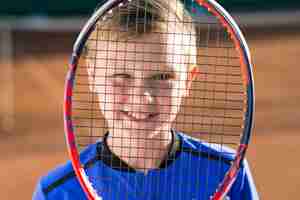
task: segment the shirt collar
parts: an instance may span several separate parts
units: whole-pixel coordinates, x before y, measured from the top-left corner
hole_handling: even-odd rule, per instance
[[[129,166],[126,162],[122,160],[115,154],[110,150],[107,144],[107,138],[109,133],[107,132],[103,138],[103,142],[97,144],[97,153],[100,159],[108,166],[109,166],[115,170],[127,172],[136,172],[136,171],[133,167]],[[172,135],[172,139],[171,144],[169,147],[168,153],[165,157],[160,164],[159,169],[162,169],[166,168],[176,160],[180,153],[180,151],[182,143],[180,138],[176,132],[176,131],[172,129],[171,131]]]

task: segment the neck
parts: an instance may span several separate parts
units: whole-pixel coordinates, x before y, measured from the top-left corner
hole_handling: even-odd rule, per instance
[[[110,150],[130,166],[137,170],[147,172],[149,169],[158,168],[161,162],[166,156],[172,142],[172,135],[171,131],[164,131],[166,132],[161,132],[154,134],[148,134],[152,137],[140,137],[145,134],[138,133],[134,134],[130,134],[126,137],[119,136],[119,134],[113,134],[107,138],[107,144]]]

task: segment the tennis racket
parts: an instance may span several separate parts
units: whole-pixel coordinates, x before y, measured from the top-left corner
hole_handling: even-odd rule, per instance
[[[110,199],[207,199],[220,200],[225,198],[234,184],[243,162],[250,138],[253,121],[254,91],[252,68],[248,46],[238,26],[231,16],[214,0],[197,0],[193,1],[167,0],[107,0],[97,9],[82,29],[74,45],[65,87],[64,111],[65,133],[69,153],[76,176],[83,190],[89,200]],[[184,141],[188,144],[192,143],[191,148],[184,146]],[[183,151],[187,156],[183,159]]]

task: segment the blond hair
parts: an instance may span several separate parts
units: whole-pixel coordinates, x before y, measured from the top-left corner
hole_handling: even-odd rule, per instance
[[[112,9],[112,13],[106,15],[105,20],[99,20],[96,26],[95,31],[91,34],[90,39],[87,44],[87,51],[91,53],[88,49],[96,50],[96,41],[126,41],[133,40],[145,34],[151,33],[166,34],[170,33],[179,35],[182,37],[182,41],[176,45],[182,45],[186,54],[196,57],[196,47],[195,28],[192,22],[193,20],[189,13],[185,9],[184,4],[179,0],[133,0],[120,7],[116,7]],[[196,58],[190,58],[191,62],[195,64],[196,62]],[[96,51],[92,51],[92,54],[97,52]],[[91,55],[93,58],[95,55]]]

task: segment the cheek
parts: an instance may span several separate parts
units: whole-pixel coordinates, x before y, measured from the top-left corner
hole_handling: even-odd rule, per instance
[[[120,114],[118,111],[122,110],[124,106],[128,101],[129,96],[128,93],[124,87],[120,87],[111,85],[107,85],[105,89],[106,89],[103,93],[103,95],[100,95],[99,98],[102,99],[101,104],[102,104],[101,109],[103,113],[103,110],[105,114],[107,119],[109,118],[112,119],[118,119]]]
[[[160,85],[159,94],[157,95],[158,99],[158,104],[164,112],[169,113],[170,113],[174,106],[178,105],[178,99],[179,91],[177,88],[176,84],[175,84],[172,82],[169,82],[165,83],[161,83]]]
[[[118,104],[117,105],[126,103],[127,102],[129,98],[129,94],[128,89],[127,89],[124,87],[113,87],[108,91],[111,91],[113,94],[112,93],[113,99],[114,104]]]
[[[153,91],[153,95],[156,97],[157,101],[157,105],[165,106],[170,105],[170,101],[171,99],[170,97],[172,93],[172,84],[169,82],[159,81],[154,84],[153,83],[155,89]]]
[[[168,91],[163,94],[168,96],[165,98],[163,98],[164,104],[166,106],[165,110],[167,110],[167,112],[173,115],[175,115],[179,112],[182,102],[185,92],[185,90],[182,84],[180,84],[177,82],[173,82],[173,84]]]

